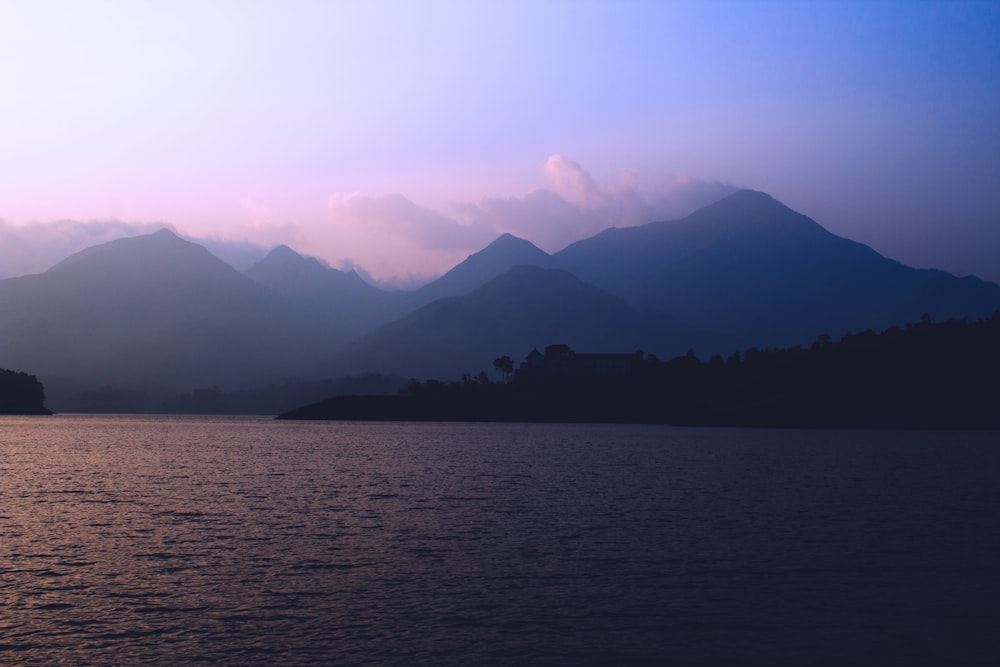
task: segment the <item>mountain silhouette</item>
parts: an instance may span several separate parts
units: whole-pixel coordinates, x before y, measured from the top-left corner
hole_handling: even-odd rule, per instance
[[[555,263],[549,255],[527,240],[505,233],[500,236],[482,250],[473,254],[437,279],[415,291],[414,297],[420,306],[441,298],[467,294],[505,273],[515,266],[526,265],[548,268],[555,268]]]
[[[344,342],[403,314],[406,309],[405,293],[381,290],[364,281],[353,271],[344,272],[331,268],[315,258],[302,256],[285,245],[279,245],[248,270],[246,275],[255,281],[303,307],[325,323],[332,343]]]
[[[917,320],[925,311],[938,318],[986,316],[1000,305],[1000,286],[971,277],[961,279],[941,271],[914,269],[882,256],[868,246],[836,236],[806,216],[792,210],[764,193],[744,189],[677,221],[657,222],[634,228],[611,229],[567,247],[553,257],[559,265],[586,280],[624,298],[635,307],[661,310],[697,327],[726,334],[730,346],[806,344],[820,332],[834,335]]]
[[[247,384],[284,376],[314,353],[320,330],[303,309],[252,281],[202,248],[164,229],[153,234],[121,239],[80,251],[44,273],[0,281],[0,346],[5,362],[29,369],[40,376],[56,375],[129,386],[183,388],[199,383]]]
[[[632,308],[621,299],[585,283],[566,271],[523,265],[513,268],[465,296],[439,299],[403,318],[382,327],[352,344],[330,364],[331,373],[343,374],[357,372],[362,369],[378,372],[391,368],[399,375],[417,377],[456,378],[491,368],[491,360],[504,353],[520,361],[534,347],[558,341],[580,350],[633,350],[655,343],[658,351],[680,353],[696,339],[695,331],[659,314],[642,313]]]
[[[808,345],[821,334],[833,336],[916,321],[926,312],[938,319],[987,316],[1000,307],[1000,286],[971,277],[959,278],[941,271],[914,269],[884,257],[867,246],[837,236],[765,194],[746,189],[679,220],[604,231],[550,256],[525,240],[505,234],[428,285],[413,292],[379,290],[358,278],[279,245],[243,275],[205,249],[166,230],[98,245],[70,256],[44,273],[0,280],[0,366],[58,379],[54,386],[143,390],[153,397],[217,385],[226,390],[372,371],[419,377],[454,378],[491,369],[491,360],[506,354],[519,361],[533,348],[562,342],[581,352],[632,352],[638,348],[664,359],[693,347],[703,355],[749,347]]]

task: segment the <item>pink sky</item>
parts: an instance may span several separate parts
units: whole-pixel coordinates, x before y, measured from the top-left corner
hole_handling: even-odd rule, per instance
[[[144,227],[162,222],[190,235],[287,244],[337,266],[354,261],[382,280],[439,273],[507,230],[551,251],[609,225],[636,224],[681,213],[718,193],[718,183],[763,190],[839,234],[864,242],[903,262],[1000,279],[1000,42],[1000,7],[994,3],[604,2],[253,2],[40,1],[0,4],[0,92],[0,217],[7,231],[65,221],[115,220]]]

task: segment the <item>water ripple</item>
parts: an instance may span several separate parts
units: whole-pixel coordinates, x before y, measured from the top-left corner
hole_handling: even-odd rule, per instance
[[[457,424],[300,424],[248,418],[61,417],[0,419],[0,663],[35,664],[599,664],[989,664],[1000,652],[1000,512],[1000,455],[993,434],[704,430],[661,427]]]

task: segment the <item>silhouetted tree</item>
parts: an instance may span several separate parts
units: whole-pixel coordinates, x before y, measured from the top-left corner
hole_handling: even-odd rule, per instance
[[[510,374],[513,373],[514,367],[514,362],[512,358],[507,355],[504,355],[494,360],[493,365],[496,370],[500,371],[502,375],[502,379],[505,384],[509,381]]]
[[[44,406],[45,396],[43,385],[35,376],[26,373],[0,369],[0,414],[51,414]]]
[[[597,421],[749,426],[956,428],[997,428],[1000,424],[1000,382],[1000,313],[976,322],[954,319],[939,323],[923,318],[919,324],[846,334],[837,342],[822,334],[810,347],[750,348],[726,358],[716,354],[703,364],[693,351],[665,362],[638,358],[630,375],[611,378],[578,364],[569,374],[561,372],[573,359],[573,353],[565,344],[545,347],[544,365],[530,371],[543,355],[535,350],[513,386],[501,388],[489,383],[485,373],[464,375],[461,382],[411,384],[410,399],[392,402],[376,397],[343,397],[327,418],[457,419],[475,421]],[[502,372],[507,362],[499,356],[493,366]]]

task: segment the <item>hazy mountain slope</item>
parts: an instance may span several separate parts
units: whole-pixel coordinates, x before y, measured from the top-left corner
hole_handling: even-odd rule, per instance
[[[850,330],[878,328],[915,320],[925,311],[939,318],[985,315],[1000,306],[1000,287],[974,278],[958,278],[942,272],[916,270],[884,257],[867,246],[834,235],[804,215],[792,211],[766,194],[743,190],[677,221],[652,223],[641,227],[609,230],[572,245],[554,256],[559,265],[587,280],[625,298],[635,306],[662,310],[701,328],[728,333],[737,345],[786,345],[810,342],[819,332],[838,336]]]
[[[633,351],[638,348],[664,355],[683,352],[697,336],[694,332],[667,319],[637,312],[618,298],[584,283],[565,271],[519,265],[466,296],[440,299],[395,322],[384,326],[353,344],[330,364],[332,375],[361,371],[392,372],[415,377],[457,378],[465,373],[475,374],[482,370],[492,371],[492,360],[505,353],[520,362],[532,348],[558,342],[565,343],[579,351]]]
[[[247,276],[301,306],[328,323],[335,342],[343,342],[402,315],[406,308],[408,294],[381,290],[363,281],[354,271],[343,272],[325,265],[315,258],[300,255],[282,244],[269,252],[267,256],[248,270]]]
[[[0,281],[0,363],[41,374],[80,378],[88,381],[142,387],[188,388],[209,382],[234,386],[285,377],[309,355],[317,353],[322,333],[301,308],[251,281],[201,247],[181,239],[166,229],[151,235],[127,238],[90,248],[68,258],[45,273]]]
[[[113,220],[82,222],[63,220],[46,223],[32,223],[25,225],[10,225],[0,220],[0,279],[42,273],[74,254],[87,248],[118,239],[153,233],[163,225],[141,223],[129,223]],[[187,240],[204,247],[217,257],[239,270],[243,271],[265,256],[269,249],[251,242],[208,238],[183,237]]]
[[[385,292],[363,282],[356,274],[337,271],[281,246],[243,275],[204,249],[167,231],[110,242],[75,254],[43,274],[0,280],[0,366],[97,385],[181,391],[217,384],[227,390],[280,381],[374,371],[422,377],[455,377],[490,369],[493,358],[506,354],[520,360],[533,347],[562,342],[580,351],[647,351],[665,358],[693,347],[702,355],[749,346],[807,344],[823,332],[831,335],[916,321],[925,310],[937,318],[987,315],[1000,307],[1000,286],[936,271],[910,269],[866,247],[835,235],[762,193],[743,190],[681,220],[607,231],[575,244],[552,257],[527,242],[506,234],[416,293]],[[348,336],[366,334],[347,346]]]
[[[764,193],[743,189],[680,220],[657,222],[635,227],[608,229],[594,236],[572,244],[553,256],[558,266],[574,273],[583,279],[608,289],[621,290],[633,284],[639,279],[675,265],[714,245],[744,239],[766,245],[775,244],[781,250],[793,250],[796,243],[817,244],[838,238],[804,215],[794,212]]]
[[[516,266],[526,265],[552,269],[555,265],[552,257],[528,241],[506,233],[500,236],[482,250],[473,254],[439,278],[414,292],[413,296],[415,305],[424,305],[437,299],[468,294],[491,280],[500,276]]]

